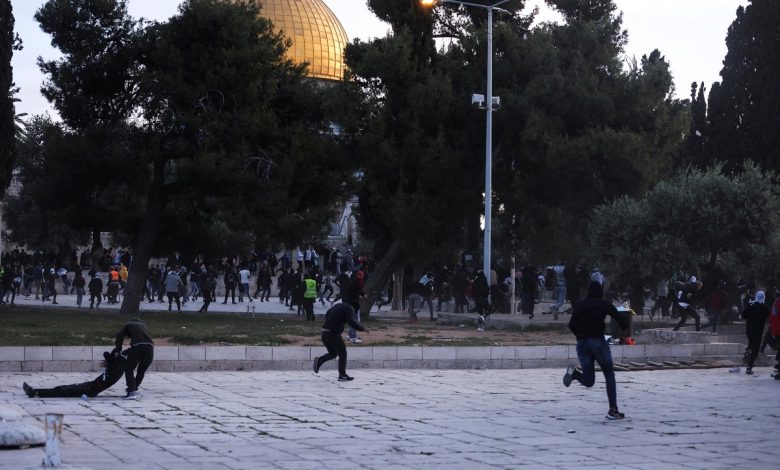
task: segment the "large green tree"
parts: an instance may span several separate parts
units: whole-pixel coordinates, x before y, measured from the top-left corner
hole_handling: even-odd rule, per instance
[[[259,16],[259,6],[252,2],[233,3],[215,0],[188,0],[181,5],[177,14],[165,23],[142,24],[129,17],[123,0],[50,0],[38,13],[37,18],[65,55],[61,61],[40,64],[50,79],[43,90],[61,114],[69,133],[79,136],[114,136],[120,148],[126,148],[123,158],[135,184],[126,186],[127,200],[135,202],[132,226],[108,215],[107,223],[114,234],[133,243],[134,257],[122,312],[129,315],[138,309],[147,264],[152,254],[175,248],[197,253],[213,253],[232,242],[277,239],[292,243],[320,234],[332,203],[347,193],[350,165],[339,151],[335,137],[329,136],[325,102],[330,89],[305,78],[305,69],[284,58],[289,42]],[[93,186],[102,180],[113,186],[117,181],[112,171],[93,173],[90,182]]]
[[[728,49],[720,75],[722,80],[711,87],[709,98],[710,113],[708,118],[710,129],[707,146],[707,154],[711,161],[728,162],[730,167],[738,167],[743,160],[751,160],[768,169],[777,170],[780,159],[780,135],[777,131],[780,126],[780,88],[777,84],[777,78],[780,74],[780,35],[777,28],[780,23],[780,3],[770,0],[751,0],[746,8],[741,6],[737,9],[735,19],[729,28],[726,43]]]
[[[494,94],[501,97],[503,107],[494,114],[494,259],[507,261],[510,251],[523,250],[532,262],[546,262],[562,256],[575,259],[584,255],[588,244],[583,219],[597,205],[625,194],[638,195],[670,170],[688,122],[686,105],[673,97],[674,87],[668,63],[657,49],[626,67],[622,58],[628,35],[622,28],[622,20],[612,1],[549,1],[566,19],[561,24],[543,24],[530,29],[530,17],[495,15]],[[464,28],[441,28],[457,40],[446,53],[455,96],[464,97],[485,89],[485,27],[466,22]],[[463,99],[458,112],[465,118],[452,127],[451,141],[474,156],[484,155],[484,123]]]
[[[14,101],[15,86],[13,80],[13,69],[11,63],[14,50],[20,47],[21,43],[14,31],[14,17],[10,0],[0,0],[0,192],[4,192],[10,183],[15,157],[15,141],[16,129]]]
[[[640,198],[623,197],[597,208],[591,220],[590,233],[595,259],[617,278],[628,275],[637,264],[644,276],[650,279],[664,279],[677,269],[695,273],[701,265],[714,266],[728,256],[730,270],[741,269],[756,262],[763,266],[767,265],[757,255],[776,249],[772,241],[778,228],[775,218],[770,216],[778,207],[780,200],[774,192],[773,184],[774,174],[762,171],[756,164],[747,163],[738,174],[724,171],[722,165],[701,170],[693,169],[661,182]]]

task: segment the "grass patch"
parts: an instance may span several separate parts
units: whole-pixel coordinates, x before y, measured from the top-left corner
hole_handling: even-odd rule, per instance
[[[288,344],[289,340],[282,336],[309,336],[318,338],[321,332],[321,321],[313,322],[297,321],[288,317],[272,316],[260,316],[253,318],[247,316],[223,314],[211,314],[201,315],[174,313],[143,313],[137,314],[147,325],[154,339],[167,338],[174,343],[184,345],[194,345],[206,343],[221,343],[271,346]],[[68,346],[112,344],[116,333],[124,324],[127,319],[116,312],[86,311],[64,309],[6,308],[0,311],[3,327],[0,331],[0,346]]]

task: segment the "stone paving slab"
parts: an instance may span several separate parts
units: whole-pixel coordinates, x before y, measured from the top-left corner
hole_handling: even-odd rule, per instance
[[[41,421],[47,412],[64,413],[63,462],[94,469],[321,469],[558,469],[581,468],[680,469],[773,468],[780,457],[776,431],[780,420],[780,382],[769,377],[770,368],[757,368],[753,377],[723,369],[632,372],[618,373],[618,400],[628,419],[614,423],[603,419],[607,408],[603,379],[599,374],[596,386],[589,390],[576,384],[564,389],[559,369],[511,370],[354,370],[355,382],[339,383],[331,367],[317,375],[309,371],[150,373],[143,383],[141,400],[123,401],[121,383],[96,399],[28,399],[21,391],[22,381],[45,387],[91,379],[82,373],[0,373],[0,403]],[[11,469],[39,466],[44,451],[37,449],[0,451],[0,468]]]

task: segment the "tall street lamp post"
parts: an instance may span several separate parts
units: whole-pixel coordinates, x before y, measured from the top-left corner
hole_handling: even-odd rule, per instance
[[[511,13],[498,7],[510,0],[500,0],[492,4],[487,5],[457,0],[420,0],[421,5],[431,7],[438,3],[449,3],[486,9],[488,16],[487,51],[487,89],[484,104],[486,111],[486,151],[485,174],[485,193],[484,238],[483,271],[490,282],[491,264],[492,205],[492,113],[497,109],[494,109],[493,84],[493,11],[497,10],[506,13]],[[471,102],[477,102],[474,95]],[[495,100],[498,105],[499,100]]]

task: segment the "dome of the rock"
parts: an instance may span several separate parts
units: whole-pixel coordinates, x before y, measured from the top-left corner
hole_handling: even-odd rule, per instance
[[[257,0],[261,7],[260,15],[273,21],[274,30],[282,33],[291,40],[292,44],[287,53],[288,57],[296,63],[308,63],[307,76],[323,79],[338,80],[343,79],[344,67],[344,49],[348,42],[348,37],[342,25],[336,16],[322,0]]]

